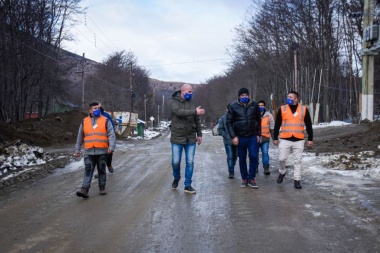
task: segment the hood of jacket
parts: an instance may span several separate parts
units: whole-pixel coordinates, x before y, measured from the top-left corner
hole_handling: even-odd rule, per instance
[[[175,91],[172,95],[172,99],[174,99],[179,101],[181,102],[185,100],[181,97],[181,92],[182,91],[179,90]]]

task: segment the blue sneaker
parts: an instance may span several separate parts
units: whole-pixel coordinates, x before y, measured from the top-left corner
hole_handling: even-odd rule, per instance
[[[245,179],[243,179],[241,184],[241,188],[244,188],[248,186],[248,181]]]
[[[251,179],[248,184],[249,187],[254,188],[258,188],[258,187],[254,179]]]

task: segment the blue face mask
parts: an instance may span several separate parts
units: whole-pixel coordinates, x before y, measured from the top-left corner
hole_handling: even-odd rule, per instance
[[[259,107],[260,112],[264,112],[265,110],[265,108],[263,107]]]
[[[241,99],[240,97],[240,102],[245,104],[246,103],[247,103],[251,100],[247,97],[242,97]]]
[[[93,116],[95,117],[99,117],[101,114],[101,110],[99,109],[97,109],[93,111]]]
[[[289,98],[286,99],[286,104],[291,105],[295,104],[294,103],[294,100],[293,100]]]
[[[192,94],[190,93],[185,93],[184,95],[184,99],[187,101],[191,100],[192,98]]]

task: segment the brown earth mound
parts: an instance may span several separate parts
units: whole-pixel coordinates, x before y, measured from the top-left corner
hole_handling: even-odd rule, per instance
[[[78,130],[80,124],[87,114],[77,111],[69,111],[71,112],[59,113],[50,115],[44,119],[34,119],[26,120],[20,123],[14,123],[6,124],[0,122],[0,143],[10,143],[14,141],[19,140],[23,143],[30,145],[45,147],[59,146],[69,144],[75,145],[75,143]]]
[[[352,124],[344,126],[340,126],[321,128],[315,128],[313,132],[314,132],[314,145],[313,149],[309,150],[321,153],[332,152],[330,153],[339,152],[351,152],[370,151],[374,151],[376,155],[380,155],[380,121],[376,121],[372,123],[368,122],[363,122],[360,124]]]

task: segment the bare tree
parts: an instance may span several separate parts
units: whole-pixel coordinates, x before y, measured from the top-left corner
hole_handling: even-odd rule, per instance
[[[62,41],[68,38],[65,29],[74,13],[80,12],[78,5],[80,0],[40,0],[36,1],[28,0],[17,0],[15,1],[0,1],[0,20],[1,24],[0,43],[0,53],[3,60],[0,64],[0,90],[5,93],[1,93],[0,105],[1,109],[0,116],[0,120],[5,121],[18,121],[23,119],[26,111],[31,112],[37,108],[40,117],[43,117],[49,110],[53,97],[58,95],[61,88],[62,72],[59,50]]]

